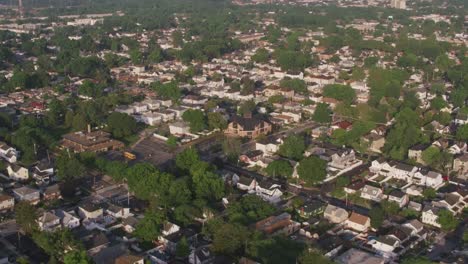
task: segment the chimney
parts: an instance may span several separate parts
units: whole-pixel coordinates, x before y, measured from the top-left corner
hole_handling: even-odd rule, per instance
[[[248,112],[245,112],[243,116],[245,118],[252,118],[252,114],[249,110]]]
[[[90,133],[91,133],[91,126],[89,123],[87,126],[87,132]]]

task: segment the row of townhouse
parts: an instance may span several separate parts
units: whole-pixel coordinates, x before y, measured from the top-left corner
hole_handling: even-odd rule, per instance
[[[444,182],[443,176],[440,173],[423,168],[420,168],[416,166],[410,165],[395,161],[388,161],[381,159],[379,160],[375,160],[371,163],[371,167],[369,168],[369,172],[381,175],[404,181],[418,185],[435,188],[436,189],[442,186]]]

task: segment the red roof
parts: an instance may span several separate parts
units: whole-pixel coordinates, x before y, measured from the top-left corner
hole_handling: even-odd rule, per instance
[[[347,129],[352,127],[352,123],[351,123],[347,121],[340,121],[342,122],[338,122],[336,125],[340,128],[346,130],[347,130]]]

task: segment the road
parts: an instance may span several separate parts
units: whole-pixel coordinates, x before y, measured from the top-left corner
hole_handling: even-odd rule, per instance
[[[433,261],[440,261],[452,256],[454,254],[450,253],[457,248],[457,246],[462,244],[462,237],[464,232],[468,227],[468,219],[463,220],[454,231],[443,235],[438,238],[436,242],[432,251],[428,255],[429,259]]]
[[[15,220],[10,220],[0,223],[0,236],[4,237],[9,235],[13,233],[17,233],[17,232],[19,229],[18,225],[17,225]]]
[[[230,164],[224,164],[224,168],[233,172],[251,177],[257,180],[267,180],[280,185],[286,187],[286,191],[290,192],[296,195],[301,195],[305,194],[309,197],[316,198],[320,199],[330,204],[341,207],[349,211],[353,211],[365,215],[369,215],[369,209],[355,204],[348,203],[344,200],[332,197],[328,195],[323,192],[318,188],[314,187],[298,187],[300,186],[290,184],[284,181],[281,181],[270,178],[256,172],[250,171],[240,167]],[[363,170],[362,169],[361,165],[360,168],[356,168],[357,171]]]

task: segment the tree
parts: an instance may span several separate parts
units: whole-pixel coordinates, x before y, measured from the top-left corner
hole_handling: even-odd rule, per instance
[[[268,164],[267,168],[265,170],[267,174],[271,177],[276,178],[287,178],[292,176],[293,170],[292,166],[290,165],[288,161],[282,160],[275,160]]]
[[[64,264],[90,264],[94,262],[89,258],[89,257],[86,252],[87,251],[81,250],[75,250],[67,252],[64,256]]]
[[[248,100],[250,101],[246,101],[241,104],[238,109],[238,113],[241,115],[245,115],[246,114],[251,113],[255,110],[256,106],[255,102],[252,100]]]
[[[172,41],[174,46],[177,47],[182,47],[184,43],[183,38],[183,36],[181,32],[177,30],[172,33]]]
[[[217,254],[222,254],[230,256],[235,256],[239,254],[239,252],[244,246],[246,242],[248,235],[246,228],[242,226],[234,224],[229,224],[224,224],[218,229],[214,232],[213,239],[212,250]]]
[[[440,155],[441,153],[439,148],[434,146],[431,146],[429,147],[423,151],[422,152],[421,157],[424,162],[428,165],[431,165],[438,161],[440,159]]]
[[[257,49],[256,53],[251,57],[252,61],[259,63],[265,63],[269,61],[270,54],[269,53],[266,49],[262,48],[258,48],[260,49]]]
[[[426,188],[425,190],[424,188],[422,195],[423,193],[424,198],[427,200],[431,200],[437,197],[437,193],[435,189],[431,188]]]
[[[176,148],[178,144],[177,139],[178,138],[172,135],[170,135],[167,140],[166,142],[168,146],[172,149],[175,149]]]
[[[15,218],[16,222],[21,228],[25,233],[29,234],[37,230],[38,226],[36,221],[38,216],[35,207],[30,204],[30,203],[23,201],[22,201],[15,205]]]
[[[304,140],[302,137],[295,135],[288,137],[284,140],[284,143],[280,145],[279,152],[279,154],[283,156],[288,158],[297,160],[301,159],[306,148]]]
[[[60,180],[67,181],[71,181],[80,178],[84,175],[85,171],[85,166],[77,158],[74,154],[70,154],[64,150],[57,159],[56,163],[57,171],[57,175]]]
[[[237,161],[238,158],[241,153],[241,147],[242,143],[240,139],[239,138],[229,137],[225,137],[222,146],[223,152],[227,157],[230,161]]]
[[[221,199],[224,194],[224,183],[222,179],[215,173],[209,170],[209,164],[199,161],[192,166],[190,170],[192,176],[192,180],[194,187],[196,196],[202,199],[206,199],[210,201],[215,201]]]
[[[437,221],[441,226],[441,228],[445,231],[449,231],[453,230],[458,226],[459,222],[457,218],[448,210],[446,209],[442,209],[438,212],[438,216]]]
[[[398,212],[400,208],[398,204],[395,202],[387,200],[382,200],[380,204],[383,210],[387,216],[396,215]]]
[[[108,127],[106,128],[111,132],[114,137],[119,138],[123,138],[131,135],[135,133],[137,129],[137,124],[134,118],[133,118],[127,114],[123,113],[116,112],[112,112],[109,116],[107,120]]]
[[[323,95],[326,97],[330,97],[340,101],[342,101],[348,104],[351,104],[356,98],[356,94],[355,90],[351,88],[352,87],[348,85],[332,84],[328,84],[330,85],[326,85],[323,89]]]
[[[369,216],[371,220],[371,225],[373,228],[377,228],[381,226],[385,218],[385,213],[383,209],[379,206],[373,206],[369,212]]]
[[[151,84],[151,88],[156,91],[157,94],[162,98],[166,100],[178,101],[181,97],[181,93],[180,89],[175,81],[170,82],[162,84],[163,83],[157,82]]]
[[[298,167],[297,172],[301,180],[303,180],[307,186],[312,186],[310,185],[316,184],[324,180],[327,174],[326,170],[327,166],[327,162],[323,160],[316,156],[311,156],[304,159],[300,162]]]
[[[456,137],[458,140],[463,141],[468,141],[468,124],[463,124],[465,125],[462,125],[457,128]]]
[[[404,108],[396,117],[396,121],[394,125],[390,130],[386,138],[386,141],[384,147],[384,151],[390,155],[394,159],[400,160],[404,159],[410,147],[417,144],[422,142],[423,136],[419,125],[420,119],[416,112],[408,108]]]
[[[270,204],[259,197],[255,195],[248,195],[241,198],[240,200],[233,203],[227,208],[227,216],[230,223],[235,223],[245,225],[247,225],[265,218],[269,216],[275,212],[275,208]]]
[[[210,129],[218,129],[222,130],[226,128],[227,126],[227,122],[226,120],[221,113],[217,112],[209,112],[207,116],[208,121],[208,125]]]
[[[178,242],[176,250],[175,255],[180,258],[185,258],[189,256],[190,252],[190,248],[187,240],[185,236]]]
[[[197,109],[188,109],[183,113],[182,118],[184,121],[189,123],[191,133],[195,133],[200,132],[206,128],[206,122],[204,113],[201,110]]]
[[[160,234],[163,222],[165,217],[161,212],[148,209],[145,213],[144,218],[139,221],[134,232],[137,237],[145,241],[155,241]]]
[[[330,110],[328,105],[324,103],[321,103],[317,104],[316,108],[312,117],[313,120],[319,123],[330,123],[332,120],[332,116],[331,118],[332,111]]]
[[[187,148],[176,156],[176,165],[179,169],[187,171],[190,171],[191,167],[196,164],[199,160],[199,156],[197,151],[193,148]]]
[[[311,251],[310,249],[308,250],[306,249],[304,253],[299,257],[299,259],[298,263],[303,264],[330,264],[335,263],[326,257],[321,253],[316,250],[312,249]]]
[[[293,90],[297,93],[302,94],[306,94],[308,93],[307,86],[304,80],[299,79],[295,78],[294,79],[288,78],[286,78],[281,80],[280,85],[282,87],[288,88]]]

